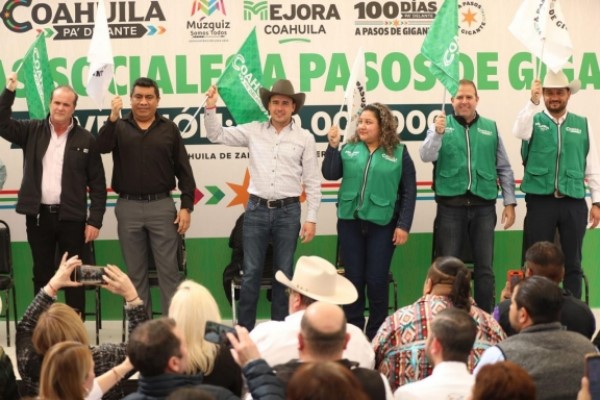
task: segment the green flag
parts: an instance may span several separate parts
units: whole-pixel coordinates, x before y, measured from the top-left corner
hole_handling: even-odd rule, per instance
[[[458,9],[457,0],[445,0],[427,34],[421,48],[421,53],[431,62],[430,69],[432,73],[447,89],[453,97],[458,90],[459,74],[459,57],[458,34]]]
[[[51,93],[54,87],[54,82],[49,67],[49,63],[44,34],[40,33],[26,54],[22,61],[22,67],[20,71],[20,79],[24,84],[25,93],[30,119],[43,119],[48,115]]]
[[[269,119],[268,114],[262,105],[259,93],[263,78],[255,29],[253,29],[238,52],[233,56],[217,82],[219,93],[237,124],[241,124],[253,121],[265,121]]]

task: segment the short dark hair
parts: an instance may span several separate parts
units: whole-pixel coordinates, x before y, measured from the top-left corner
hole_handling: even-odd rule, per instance
[[[562,290],[556,283],[545,277],[534,275],[518,283],[516,287],[517,291],[514,298],[517,308],[525,308],[534,324],[550,323],[559,321],[562,307],[564,300]]]
[[[134,91],[136,86],[142,87],[146,87],[146,88],[150,87],[154,88],[154,91],[157,98],[160,98],[160,94],[159,89],[157,82],[149,78],[145,77],[142,77],[137,79],[134,83],[132,87],[130,96],[133,96]]]
[[[309,318],[305,312],[301,320],[301,332],[305,341],[308,342],[312,353],[325,357],[330,357],[343,350],[346,336],[346,319],[344,314],[343,321],[339,330],[332,332],[322,332],[315,328],[312,324]]]
[[[525,255],[525,261],[534,265],[528,265],[531,269],[534,275],[544,276],[557,283],[558,283],[563,279],[565,258],[561,249],[553,243],[546,241],[540,241],[542,242],[537,242],[530,246]]]
[[[60,89],[61,90],[66,90],[74,94],[73,106],[76,107],[78,99],[78,95],[72,87],[68,85],[59,85],[52,90],[50,98],[50,101],[52,101],[55,92]]]
[[[170,318],[162,318],[154,320],[148,321],[138,326],[132,333],[127,346],[127,352],[132,364],[139,371],[142,376],[149,377],[160,375],[164,373],[170,358],[174,356],[181,357],[181,341],[173,331],[176,325],[174,320]]]
[[[464,310],[456,308],[449,308],[441,311],[434,317],[431,327],[431,331],[434,337],[441,343],[443,350],[443,357],[444,361],[456,361],[466,363],[475,341],[477,333],[477,324],[469,314]]]

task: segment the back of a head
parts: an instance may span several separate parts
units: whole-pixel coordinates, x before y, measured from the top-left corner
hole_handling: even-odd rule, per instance
[[[537,275],[546,277],[556,283],[560,283],[563,279],[565,258],[561,249],[553,243],[547,241],[535,242],[526,252],[525,260],[533,275]]]
[[[346,319],[343,311],[340,306],[324,302],[318,301],[308,306],[301,320],[301,333],[306,345],[306,351],[314,358],[322,360],[334,360],[338,359],[343,351],[346,339]]]
[[[40,315],[32,336],[32,342],[35,349],[38,354],[43,355],[54,345],[60,342],[69,341],[73,341],[81,343],[87,346],[89,343],[87,332],[79,315],[70,307],[61,303],[54,303],[44,312]]]
[[[138,326],[132,333],[127,346],[127,352],[131,362],[135,368],[139,371],[142,376],[147,377],[157,376],[165,373],[170,359],[172,356],[181,357],[181,342],[174,332],[175,324],[174,320],[167,318],[161,318],[154,320],[148,321]]]
[[[434,318],[431,327],[431,331],[434,337],[441,343],[443,351],[443,361],[456,361],[466,363],[475,341],[477,333],[477,324],[467,312],[461,309],[455,308],[441,310]]]
[[[455,257],[446,256],[436,258],[429,270],[427,278],[431,280],[432,285],[447,285],[450,290],[448,296],[454,307],[462,309],[469,312],[471,304],[470,281],[470,273],[461,260]]]
[[[497,362],[499,363],[485,365],[478,371],[473,389],[472,400],[536,400],[536,389],[533,380],[525,370],[516,364],[509,361]]]
[[[339,363],[331,361],[325,362],[315,362],[303,363],[292,376],[286,387],[286,400],[333,400],[340,399],[367,400],[368,398],[363,389],[361,384],[358,380],[348,368]]]
[[[218,306],[212,294],[203,286],[191,280],[186,280],[180,284],[171,301],[169,312],[169,317],[173,319],[186,340],[188,352],[188,373],[202,372],[209,375],[213,369],[219,346],[204,340],[206,321],[222,322]]]
[[[87,346],[78,342],[70,341],[65,341],[52,346],[45,355],[40,374],[39,398],[46,400],[62,400],[66,399],[79,400],[83,400],[87,394],[84,388],[84,383],[93,365],[93,361],[91,353]]]
[[[535,324],[549,323],[559,321],[562,307],[564,300],[560,287],[546,277],[538,276],[532,276],[518,283],[514,296],[517,308],[525,308],[534,325]]]

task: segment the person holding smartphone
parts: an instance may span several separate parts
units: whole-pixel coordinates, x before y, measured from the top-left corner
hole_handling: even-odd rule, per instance
[[[82,263],[77,256],[68,258],[65,252],[55,274],[39,292],[28,307],[17,327],[16,340],[17,366],[23,383],[21,388],[23,396],[37,396],[40,377],[40,368],[45,354],[54,344],[67,340],[72,340],[82,343],[91,350],[95,372],[98,377],[114,368],[126,359],[126,343],[104,343],[98,346],[90,345],[86,329],[80,317],[69,307],[60,303],[56,303],[57,291],[65,287],[80,287],[82,283],[71,280],[71,276]],[[102,287],[126,300],[125,309],[129,323],[129,333],[148,318],[145,308],[128,276],[117,267],[108,265],[105,269],[106,274],[104,278],[105,283]],[[104,400],[121,399],[124,395],[124,389],[120,382],[113,382],[116,386],[104,393]],[[116,373],[125,378],[125,368],[121,368]]]
[[[553,243],[547,242],[537,242],[528,249],[525,256],[525,277],[536,276],[543,276],[560,285],[565,273],[565,258],[561,249]],[[593,313],[587,304],[577,298],[567,289],[563,287],[562,291],[564,300],[560,317],[561,324],[568,330],[580,333],[591,340],[596,330],[596,321]],[[503,301],[496,306],[493,315],[509,337],[517,333],[511,325],[509,319],[510,299],[515,286],[508,282],[502,293]]]

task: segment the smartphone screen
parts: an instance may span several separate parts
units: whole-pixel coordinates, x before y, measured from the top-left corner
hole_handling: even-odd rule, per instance
[[[591,397],[592,397],[592,400],[600,400],[600,354],[592,354],[586,356],[586,374],[589,380]]]
[[[85,285],[100,285],[106,283],[103,279],[104,271],[104,267],[87,265],[83,265],[76,270],[76,281],[84,284]]]
[[[235,328],[222,324],[211,321],[207,321],[205,329],[204,339],[209,342],[221,345],[225,345],[230,346],[226,333],[230,332],[237,336]]]

